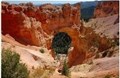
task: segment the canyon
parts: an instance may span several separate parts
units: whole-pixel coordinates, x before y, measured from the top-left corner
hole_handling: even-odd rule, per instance
[[[19,54],[21,55],[21,59],[24,64],[25,62],[30,70],[34,68],[36,68],[40,66],[54,67],[54,68],[58,66],[58,64],[55,59],[56,56],[54,51],[51,46],[52,44],[52,40],[55,34],[59,32],[64,32],[68,34],[71,38],[72,39],[71,46],[73,49],[69,51],[68,58],[68,64],[72,71],[72,78],[77,78],[83,76],[83,77],[87,77],[89,78],[87,75],[83,75],[79,76],[78,74],[76,75],[74,71],[78,69],[79,69],[79,64],[80,66],[85,63],[89,66],[87,63],[92,60],[100,62],[101,66],[108,64],[103,61],[104,60],[107,62],[108,58],[109,59],[108,56],[111,58],[108,62],[112,65],[114,63],[110,63],[111,60],[116,62],[115,63],[116,69],[114,73],[118,75],[118,70],[117,72],[118,64],[118,59],[119,47],[118,49],[119,43],[119,17],[118,13],[119,13],[118,1],[107,1],[103,2],[98,2],[97,6],[95,7],[93,17],[87,22],[86,22],[81,19],[80,20],[81,14],[81,4],[77,3],[73,5],[69,4],[64,4],[60,6],[53,5],[49,3],[38,6],[36,6],[31,3],[10,4],[6,2],[2,2],[1,6],[2,10],[1,9],[2,21],[2,48],[11,48],[11,50],[15,51]],[[99,65],[94,65],[94,62],[91,67],[93,67],[93,68],[92,72],[88,73],[91,78],[94,75],[91,73],[99,70],[99,75],[98,73],[97,77],[100,75],[102,78],[102,70],[106,73],[108,73],[110,69],[108,68],[112,68],[109,64],[107,70],[98,68],[96,67]],[[42,48],[46,52],[42,54],[39,52]],[[56,77],[56,72],[54,77],[54,75],[50,78],[57,78]],[[79,74],[82,73],[84,74],[84,72],[79,71]],[[84,68],[86,71],[91,69]],[[25,59],[28,56],[29,60]],[[32,64],[28,62],[31,60]],[[104,55],[107,51],[107,54],[104,56]],[[102,58],[106,56],[107,58]],[[111,7],[108,6],[111,5]],[[112,55],[109,54],[112,53]],[[61,75],[60,78],[62,78]],[[44,58],[47,57],[49,58]],[[100,59],[95,59],[98,58]]]

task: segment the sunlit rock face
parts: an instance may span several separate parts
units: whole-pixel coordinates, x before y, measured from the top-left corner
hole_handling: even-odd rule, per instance
[[[98,2],[98,4],[95,9],[94,14],[95,19],[96,18],[99,17],[103,17],[110,16],[116,14],[120,13],[119,12],[119,1],[106,1],[102,2]]]
[[[69,27],[73,25],[74,24],[78,25],[79,23],[80,25],[80,4],[71,5],[69,4],[65,4],[61,6],[56,6],[49,4],[45,4],[38,7],[33,5],[34,4],[29,3],[25,4],[18,4],[18,5],[2,2],[2,34],[9,34],[15,38],[15,39],[21,43],[25,44],[25,45],[29,44],[30,45],[42,46],[44,44],[48,45],[47,44],[46,42],[49,42],[49,38],[51,33],[57,29],[59,29],[63,27]]]
[[[75,4],[77,5],[72,6],[69,4],[65,4],[62,6],[55,6],[50,4],[46,4],[46,5],[39,6],[39,8],[36,12],[35,16],[37,20],[39,20],[42,24],[43,30],[49,34],[50,33],[56,29],[57,29],[68,26],[70,27],[71,26],[74,24],[77,24],[77,26],[80,22],[80,4]]]
[[[38,45],[40,44],[39,35],[36,34],[40,34],[39,33],[38,29],[40,29],[41,23],[37,21],[33,18],[29,18],[23,13],[19,13],[15,11],[9,11],[6,13],[2,14],[2,34],[10,34],[12,36],[18,41],[24,44],[35,45],[39,46]]]

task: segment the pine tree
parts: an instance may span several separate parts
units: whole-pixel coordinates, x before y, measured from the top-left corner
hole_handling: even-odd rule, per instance
[[[62,75],[68,76],[68,78],[70,73],[68,65],[65,59],[64,62],[62,71]]]

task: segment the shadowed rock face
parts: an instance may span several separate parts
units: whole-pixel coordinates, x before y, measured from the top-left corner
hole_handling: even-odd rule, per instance
[[[72,6],[69,4],[65,4],[62,6],[56,6],[49,4],[45,4],[38,7],[34,6],[30,3],[24,4],[14,5],[16,4],[11,4],[3,2],[2,3],[2,34],[10,34],[12,36],[18,41],[24,44],[27,44],[40,46],[41,42],[41,40],[40,39],[44,37],[48,37],[47,34],[51,34],[51,32],[57,29],[68,26],[70,27],[71,26],[74,24],[78,25],[79,23],[80,25],[80,4],[76,4]],[[42,42],[46,40],[41,39],[43,40]]]
[[[120,13],[119,12],[119,1],[106,1],[102,2],[99,2],[95,9],[94,14],[94,16],[95,18],[100,17],[104,17],[116,14]]]

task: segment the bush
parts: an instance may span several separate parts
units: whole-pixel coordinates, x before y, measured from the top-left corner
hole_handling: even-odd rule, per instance
[[[50,78],[51,74],[52,75],[54,71],[54,69],[50,68],[42,68],[40,67],[36,69],[33,71],[34,72],[30,74],[30,78]]]
[[[63,68],[62,71],[62,75],[64,75],[68,77],[70,76],[70,72],[68,66],[66,62],[66,60],[64,60]]]
[[[119,38],[115,38],[114,40],[114,44],[118,46],[119,46]]]
[[[42,53],[44,53],[44,49],[42,49],[38,50]]]
[[[111,47],[119,46],[119,38],[116,38],[112,39],[108,39],[109,42],[107,43],[109,43]]]
[[[103,52],[102,57],[106,57],[108,55],[109,51],[104,51],[104,54]]]
[[[103,78],[111,78],[111,76],[109,75],[107,75]]]
[[[19,62],[20,60],[20,56],[16,53],[9,50],[7,50],[3,49],[2,52],[2,78],[28,78],[29,74],[29,72],[26,67],[25,64]]]

